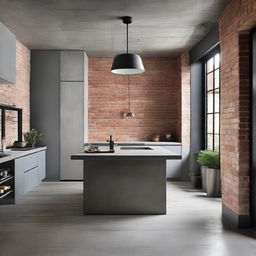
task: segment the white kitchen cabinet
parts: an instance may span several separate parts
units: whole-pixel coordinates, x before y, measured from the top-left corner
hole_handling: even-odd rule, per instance
[[[43,150],[38,152],[27,155],[26,156],[15,159],[15,199],[17,200],[19,199],[25,194],[41,183],[41,182],[45,177],[46,170],[45,169],[45,154],[46,152],[47,151]]]

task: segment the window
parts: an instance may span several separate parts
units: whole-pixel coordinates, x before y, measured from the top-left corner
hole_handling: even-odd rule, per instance
[[[206,116],[206,120],[205,124],[206,128],[206,139],[205,137],[206,145],[206,149],[219,151],[220,129],[220,54],[215,52],[215,54],[211,54],[207,59],[205,63],[205,90],[206,94],[205,96]]]

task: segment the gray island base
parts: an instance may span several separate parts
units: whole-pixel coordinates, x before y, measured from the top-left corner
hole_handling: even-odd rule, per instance
[[[166,159],[180,159],[181,156],[171,152],[161,147],[152,146],[150,149],[122,149],[122,147],[117,147],[114,154],[83,153],[75,154],[70,157],[74,160],[84,160],[84,214],[166,214]]]

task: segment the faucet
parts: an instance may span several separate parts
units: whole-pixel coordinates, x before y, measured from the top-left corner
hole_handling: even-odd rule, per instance
[[[106,142],[109,142],[109,148],[110,150],[114,150],[114,141],[112,139],[112,135],[110,135],[110,139]]]

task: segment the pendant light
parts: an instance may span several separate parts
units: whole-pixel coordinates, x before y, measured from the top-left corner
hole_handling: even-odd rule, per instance
[[[127,38],[126,39],[127,47],[127,51],[126,53],[115,56],[113,62],[111,70],[112,73],[126,75],[139,74],[145,72],[145,71],[141,57],[137,54],[134,54],[128,53],[128,25],[132,23],[132,18],[129,16],[123,16],[122,19],[123,23],[126,24],[126,34]]]
[[[121,115],[123,118],[135,118],[135,114],[132,112],[131,111],[130,93],[130,77],[128,74],[128,101],[129,99],[128,108],[128,112],[122,112]]]

